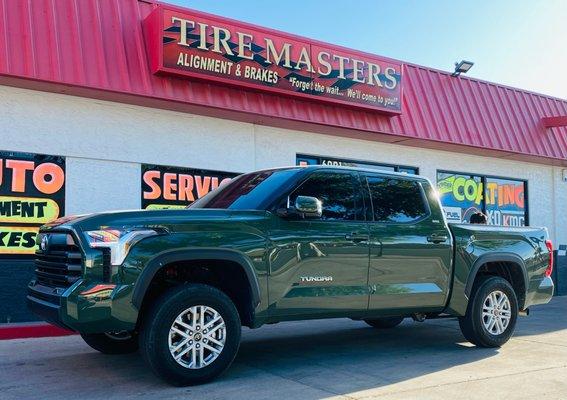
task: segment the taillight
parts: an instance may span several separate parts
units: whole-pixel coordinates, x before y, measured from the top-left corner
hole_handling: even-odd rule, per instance
[[[545,271],[545,275],[546,277],[550,277],[552,273],[553,269],[553,264],[554,260],[553,253],[553,245],[551,240],[546,240],[545,243],[547,248],[549,252],[549,262],[547,267]]]

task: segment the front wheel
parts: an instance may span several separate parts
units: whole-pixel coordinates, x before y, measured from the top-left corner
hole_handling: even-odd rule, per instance
[[[459,318],[459,323],[462,333],[469,342],[481,347],[500,347],[510,339],[515,329],[518,313],[518,302],[514,290],[508,281],[500,277],[483,277],[475,286],[473,294],[469,301],[465,316]]]
[[[92,348],[104,354],[126,354],[136,352],[138,349],[138,337],[135,333],[126,331],[121,331],[117,332],[110,332],[91,334],[81,334],[81,336],[86,343]]]
[[[200,284],[188,284],[173,288],[167,292],[157,301],[144,321],[141,336],[141,352],[154,373],[173,385],[179,386],[203,383],[213,379],[225,371],[233,361],[239,348],[241,333],[241,324],[238,312],[230,298],[221,291],[211,286]]]

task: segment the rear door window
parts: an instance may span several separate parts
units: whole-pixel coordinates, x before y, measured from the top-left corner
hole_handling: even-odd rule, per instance
[[[427,216],[429,212],[421,186],[417,181],[380,176],[367,176],[367,180],[370,192],[373,209],[374,222],[403,223],[410,223],[415,222]]]

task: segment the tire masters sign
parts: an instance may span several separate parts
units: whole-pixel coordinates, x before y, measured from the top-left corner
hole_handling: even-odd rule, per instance
[[[259,90],[308,98],[338,104],[354,106],[394,114],[401,113],[402,95],[402,63],[380,57],[319,42],[206,14],[158,4],[156,9],[143,21],[152,72],[197,78]]]
[[[36,244],[35,240],[40,226],[64,215],[65,183],[65,161],[63,157],[24,153],[0,152],[0,255],[30,255],[35,252]]]

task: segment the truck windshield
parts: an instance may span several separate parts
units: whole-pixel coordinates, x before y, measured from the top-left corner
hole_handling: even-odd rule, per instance
[[[288,169],[268,170],[241,175],[236,177],[227,184],[221,186],[188,206],[188,208],[203,208],[251,210],[262,209],[278,191],[278,189],[294,176],[301,168],[290,168]]]

